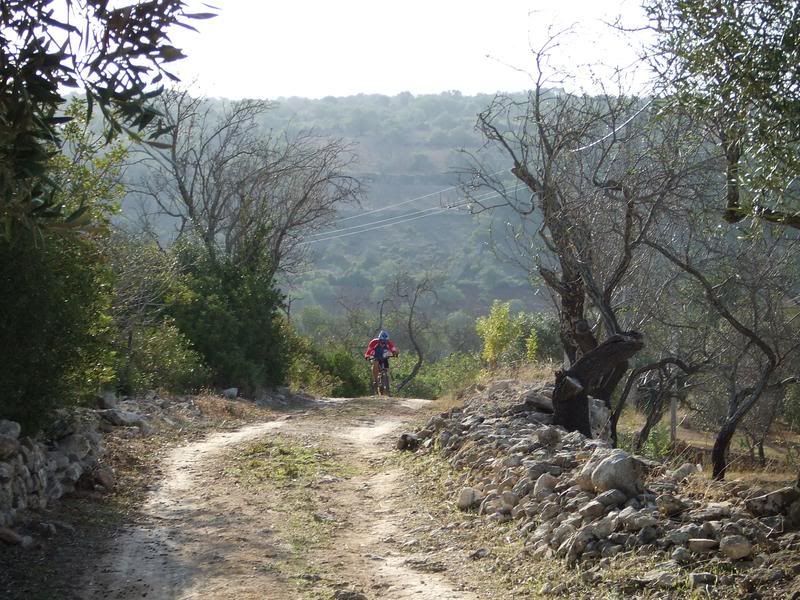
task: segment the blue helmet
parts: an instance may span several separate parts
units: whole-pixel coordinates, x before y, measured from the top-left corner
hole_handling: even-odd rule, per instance
[[[389,338],[389,334],[387,331],[383,330],[379,332],[378,338],[381,340],[388,340]]]

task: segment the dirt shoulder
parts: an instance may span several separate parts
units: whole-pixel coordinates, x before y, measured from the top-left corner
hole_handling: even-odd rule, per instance
[[[109,458],[114,461],[120,483],[119,492],[109,497],[89,495],[70,498],[34,521],[58,523],[51,538],[39,536],[36,548],[0,548],[5,568],[0,576],[0,596],[11,598],[385,598],[475,598],[474,585],[419,543],[414,530],[430,518],[393,445],[402,428],[427,417],[428,402],[393,399],[359,399],[322,402],[299,412],[262,414],[263,418],[229,419],[224,430],[207,429],[110,443]]]
[[[774,549],[762,561],[771,568],[755,567],[740,583],[691,590],[683,583],[666,588],[652,584],[652,574],[677,573],[675,564],[658,553],[627,551],[593,565],[567,567],[563,559],[533,556],[514,522],[456,510],[456,496],[477,469],[454,469],[440,452],[403,453],[395,450],[399,433],[416,429],[438,410],[430,402],[399,399],[365,398],[309,402],[275,411],[215,399],[202,407],[203,418],[145,437],[110,436],[107,456],[118,476],[117,492],[106,497],[90,493],[68,498],[52,509],[33,516],[27,527],[37,542],[33,548],[0,546],[0,597],[12,599],[247,598],[353,600],[394,598],[449,599],[544,597],[597,598],[635,597],[644,598],[704,597],[769,598],[800,596],[793,578],[800,568],[796,543]],[[693,566],[713,570],[720,579],[733,579],[721,562]]]

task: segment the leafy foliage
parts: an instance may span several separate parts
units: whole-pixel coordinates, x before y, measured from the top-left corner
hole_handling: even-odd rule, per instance
[[[285,383],[289,363],[286,342],[278,312],[282,303],[282,296],[275,287],[272,278],[265,274],[258,261],[240,263],[233,258],[216,258],[210,255],[202,244],[187,242],[176,248],[184,276],[182,288],[168,297],[168,310],[180,330],[184,333],[212,371],[212,383],[218,387],[239,387],[248,395],[266,387]]]
[[[289,352],[292,358],[289,373],[289,383],[291,387],[324,396],[335,397],[356,397],[366,395],[369,390],[368,381],[363,359],[351,352],[334,340],[321,338],[313,339],[299,335],[289,328],[288,323],[284,330],[290,342]]]
[[[12,243],[0,238],[0,364],[4,365],[0,371],[0,414],[22,424],[26,431],[33,432],[45,423],[52,409],[77,403],[89,397],[113,378],[113,355],[110,349],[110,274],[103,264],[96,246],[87,240],[46,235],[43,246],[37,247],[31,238],[23,237]]]
[[[1,384],[6,391],[0,413],[21,423],[32,432],[45,422],[51,409],[76,403],[89,397],[114,379],[113,322],[110,314],[113,275],[103,255],[102,242],[106,239],[108,222],[118,206],[121,194],[118,178],[125,153],[121,147],[113,147],[102,153],[100,142],[87,130],[85,105],[75,102],[66,109],[71,121],[63,130],[65,153],[51,144],[47,146],[49,160],[46,166],[54,203],[91,219],[95,226],[90,236],[64,236],[53,226],[39,237],[23,236],[0,236],[0,339],[3,345]]]
[[[168,30],[177,25],[188,27],[188,20],[212,16],[208,14],[187,14],[183,0],[157,0],[110,8],[108,0],[83,0],[64,2],[53,0],[7,0],[0,14],[0,114],[4,115],[0,129],[0,236],[10,238],[15,224],[31,225],[54,221],[72,225],[83,214],[80,209],[64,214],[64,206],[57,201],[58,184],[50,175],[49,159],[61,138],[60,125],[70,120],[70,115],[59,115],[57,111],[64,100],[64,89],[81,87],[85,90],[90,116],[95,105],[100,108],[108,125],[108,139],[126,127],[141,131],[158,116],[146,103],[160,91],[157,86],[162,77],[175,78],[164,68],[168,63],[182,57],[181,52],[168,43]]]
[[[492,368],[497,365],[501,357],[521,336],[523,329],[523,323],[519,316],[512,318],[509,302],[501,302],[496,300],[493,304],[488,315],[484,317],[479,317],[476,322],[476,328],[483,341],[482,355]]]
[[[193,350],[188,339],[175,325],[170,319],[156,324],[143,327],[130,339],[131,345],[124,354],[124,362],[117,367],[117,386],[126,393],[139,393],[152,389],[163,389],[175,392],[196,390],[208,381],[210,375],[199,353]]]
[[[687,0],[649,0],[645,3],[652,25],[658,34],[654,63],[668,95],[676,100],[681,110],[687,110],[698,116],[715,134],[725,154],[727,186],[727,220],[735,222],[750,214],[800,227],[800,193],[796,184],[796,175],[800,166],[796,145],[800,135],[800,76],[797,70],[786,66],[800,64],[800,14],[795,0],[760,1],[756,0]]]

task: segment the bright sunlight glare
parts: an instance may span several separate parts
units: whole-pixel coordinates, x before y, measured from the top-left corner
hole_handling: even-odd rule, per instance
[[[261,0],[224,0],[215,19],[196,22],[200,33],[177,32],[173,41],[189,55],[176,69],[182,80],[208,96],[273,98],[295,96],[314,98],[374,93],[392,95],[405,91],[418,94],[457,90],[465,94],[521,91],[531,87],[531,50],[541,47],[551,34],[568,29],[554,55],[553,68],[569,70],[570,76],[562,82],[565,88],[592,87],[594,77],[606,78],[610,68],[623,68],[639,86],[642,78],[632,72],[638,52],[630,34],[622,36],[608,25],[621,19],[628,26],[642,25],[644,18],[639,4],[626,0],[605,1],[571,0],[497,0],[491,3],[460,0],[407,0],[401,4],[363,0],[267,2]],[[206,10],[201,2],[194,0],[192,10]]]

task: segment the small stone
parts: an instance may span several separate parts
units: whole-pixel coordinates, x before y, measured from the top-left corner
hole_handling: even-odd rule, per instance
[[[712,539],[698,538],[688,539],[688,547],[692,552],[699,553],[710,553],[718,547],[718,542]]]
[[[685,463],[671,473],[670,472],[670,477],[678,481],[684,480],[691,476],[695,475],[703,471],[698,465],[690,463]]]
[[[19,438],[21,432],[21,428],[20,424],[10,420],[0,419],[0,435],[5,435],[15,439]]]
[[[717,577],[713,573],[703,572],[697,572],[689,574],[689,586],[693,589],[700,587],[716,585]]]
[[[680,564],[688,564],[694,560],[692,553],[687,549],[683,547],[678,547],[671,553],[671,559]]]
[[[4,527],[0,527],[0,541],[10,545],[22,545],[24,540],[23,536],[21,536],[12,530],[8,528]]]
[[[600,502],[593,500],[588,503],[579,509],[579,511],[585,522],[590,522],[604,515],[606,510],[606,506]]]
[[[729,535],[722,538],[719,545],[721,553],[731,560],[737,560],[745,558],[752,554],[752,543],[745,537],[741,535]]]
[[[416,435],[412,433],[402,433],[398,439],[396,446],[398,450],[403,451],[415,451],[419,447],[421,439]]]
[[[368,600],[367,597],[364,593],[354,590],[346,590],[340,589],[335,592],[333,596],[334,600]]]
[[[611,489],[596,496],[595,500],[607,506],[619,506],[627,501],[627,495],[619,489]]]
[[[466,487],[461,490],[458,500],[457,505],[460,510],[465,511],[478,507],[481,503],[483,499],[482,494],[477,489],[470,487]]]
[[[558,479],[549,473],[546,472],[539,476],[534,487],[534,497],[540,498],[548,495],[553,492],[555,485],[558,484]]]
[[[561,433],[556,427],[545,427],[536,431],[537,440],[545,447],[555,447],[561,440]]]
[[[686,503],[680,499],[670,494],[662,494],[656,498],[656,506],[660,513],[668,517],[670,517],[684,512],[689,507]]]

